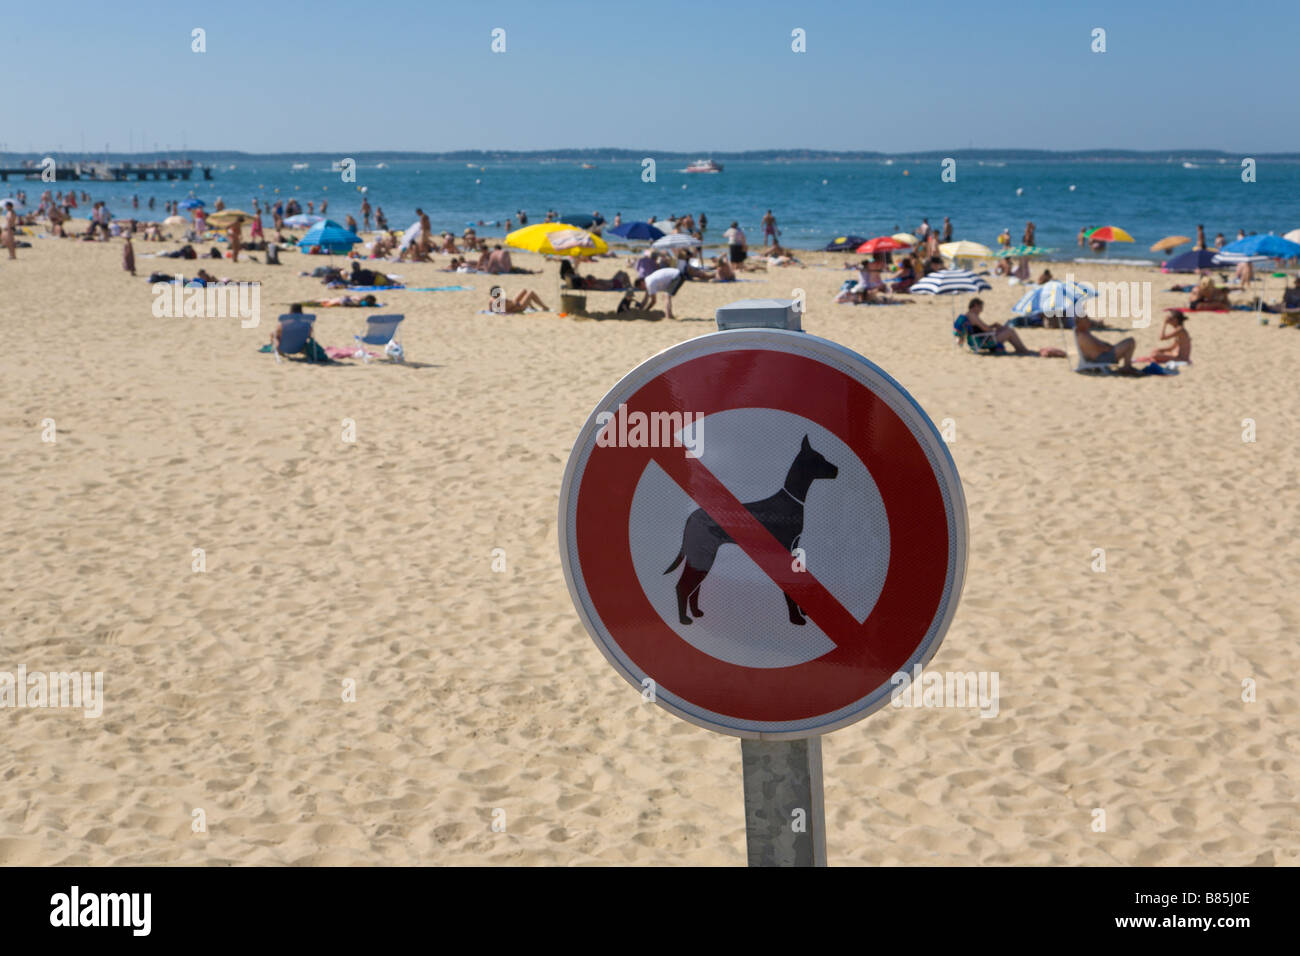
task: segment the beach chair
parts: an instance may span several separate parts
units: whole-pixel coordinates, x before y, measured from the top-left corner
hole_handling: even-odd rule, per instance
[[[364,349],[367,345],[382,347],[391,361],[404,362],[404,351],[397,337],[398,326],[405,319],[403,314],[370,315],[366,320],[367,324],[365,332],[354,336],[365,362],[370,362],[369,353]]]
[[[954,322],[953,327],[958,347],[964,342],[973,353],[984,355],[1005,353],[1005,346],[996,341],[996,334],[992,332],[978,332],[971,329],[967,316],[962,315]]]
[[[282,355],[292,355],[302,352],[311,337],[315,315],[290,313],[279,316],[280,332],[279,348],[275,351],[276,363],[282,362]]]

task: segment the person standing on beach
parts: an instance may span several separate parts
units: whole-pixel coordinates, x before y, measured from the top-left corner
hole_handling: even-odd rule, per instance
[[[724,237],[728,240],[730,261],[735,266],[740,267],[746,257],[746,238],[744,232],[740,228],[737,221],[733,221],[730,226],[724,233]]]
[[[349,214],[345,220],[345,226],[347,229],[355,234],[357,233],[357,224],[355,218]]]
[[[320,207],[320,213],[322,216],[326,215],[328,203],[328,199],[322,199]]]
[[[421,209],[417,207],[416,211],[420,227],[420,240],[422,248],[425,253],[431,252],[433,248],[431,233],[431,223],[429,217]]]
[[[953,231],[953,226],[949,217],[945,215],[943,224],[942,241],[944,243],[948,243],[952,241]]]
[[[377,206],[375,210],[375,217],[376,227],[379,231],[386,232],[388,231],[388,226],[386,218],[381,207]]]
[[[14,207],[11,203],[6,208],[4,219],[3,238],[4,245],[8,252],[8,258],[12,260],[16,259],[16,239],[17,217]]]
[[[707,228],[707,215],[702,211],[699,216],[697,237],[702,239]]]
[[[917,230],[917,235],[920,240],[925,241],[933,230],[928,222],[928,217],[923,217],[922,221]]]
[[[1034,244],[1036,228],[1034,223],[1032,221],[1028,221],[1023,235],[1023,243],[1027,246],[1033,246]]]
[[[363,197],[361,208],[364,226],[368,232],[370,228],[372,209],[368,201],[368,197]]]
[[[242,246],[242,227],[240,222],[236,219],[227,230],[227,236],[231,248],[232,262],[237,262]]]
[[[1193,251],[1207,250],[1207,242],[1203,225],[1198,224],[1196,232],[1197,232],[1196,244]]]
[[[764,241],[765,245],[775,245],[779,237],[778,231],[776,227],[776,221],[770,208],[768,209],[761,221],[764,232]],[[767,242],[770,235],[772,242]]]
[[[125,236],[123,252],[123,269],[129,273],[132,277],[136,276],[135,259],[131,236],[128,232]]]
[[[1221,232],[1215,235],[1214,248],[1217,250],[1222,248],[1226,241],[1224,236]]]

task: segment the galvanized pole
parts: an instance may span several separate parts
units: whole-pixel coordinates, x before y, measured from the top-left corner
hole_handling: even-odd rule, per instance
[[[826,866],[826,853],[821,738],[816,736],[790,740],[741,739],[742,767],[748,865],[752,867],[769,866]],[[740,328],[781,328],[800,331],[802,315],[796,302],[785,300],[747,300],[719,308],[716,318],[720,330]]]
[[[752,867],[775,866],[826,866],[826,856],[821,737],[775,741],[742,739],[741,748],[748,866]]]

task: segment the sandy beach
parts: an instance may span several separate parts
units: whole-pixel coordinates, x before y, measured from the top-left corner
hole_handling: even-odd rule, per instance
[[[835,306],[844,258],[801,253],[805,266],[745,274],[741,284],[689,283],[675,300],[672,322],[484,314],[490,285],[534,289],[556,309],[556,263],[515,252],[515,262],[545,275],[452,275],[427,264],[387,264],[410,286],[469,285],[473,291],[377,293],[384,309],[314,309],[320,343],[350,346],[368,311],[401,312],[407,363],[280,364],[258,351],[288,303],[334,294],[300,272],[325,260],[285,252],[282,265],[145,258],[160,245],[136,241],[137,271],[180,269],[261,282],[262,325],[246,330],[236,318],[155,318],[150,284],[121,271],[121,243],[37,239],[0,265],[0,319],[11,335],[0,364],[0,470],[7,504],[0,511],[0,669],[103,671],[104,715],[18,708],[1,714],[0,864],[744,864],[739,742],[692,726],[645,702],[607,665],[575,615],[557,555],[556,500],[568,451],[591,408],[625,372],[661,349],[714,330],[714,309],[739,298],[807,296],[806,330],[854,349],[886,369],[939,421],[953,419],[955,456],[970,511],[970,556],[964,597],[934,666],[1000,673],[1000,711],[888,708],[824,740],[829,859],[832,865],[1300,865],[1300,727],[1295,696],[1300,455],[1295,384],[1300,334],[1244,312],[1192,314],[1195,364],[1170,379],[1080,376],[1061,358],[977,357],[952,338],[950,300],[918,296],[906,306]],[[1150,268],[1079,264],[1078,279],[1174,282]],[[1021,290],[994,276],[985,316],[1003,322]],[[1159,312],[1149,328],[1099,334],[1137,337],[1140,356],[1159,344]],[[1060,330],[1021,330],[1031,348],[1066,344]],[[1185,294],[1157,292],[1155,309],[1186,304]],[[599,260],[588,271],[610,276],[622,260]]]

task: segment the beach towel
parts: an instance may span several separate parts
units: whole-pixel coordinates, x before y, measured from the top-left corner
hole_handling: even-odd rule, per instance
[[[400,285],[386,285],[382,286],[377,285],[373,286],[345,286],[350,291],[369,291],[386,290],[403,289],[407,287]]]
[[[332,359],[357,358],[364,358],[362,356],[377,357],[377,353],[372,351],[353,348],[334,346],[327,346],[325,349],[326,354]]]
[[[409,291],[473,291],[474,287],[459,285],[448,285],[450,286],[428,287],[402,287]]]

